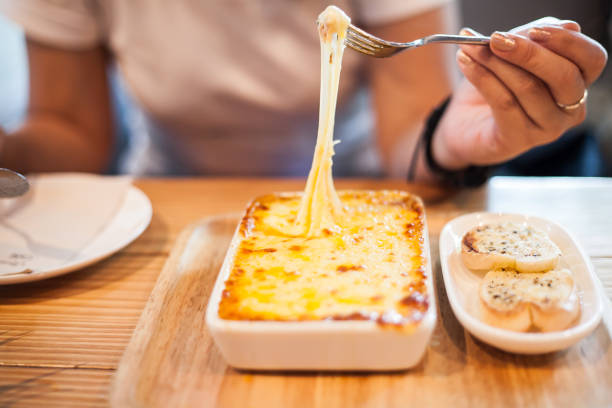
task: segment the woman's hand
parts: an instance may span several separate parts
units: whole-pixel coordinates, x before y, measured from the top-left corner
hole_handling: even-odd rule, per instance
[[[554,141],[570,128],[584,121],[586,111],[584,103],[573,109],[569,109],[582,99],[588,86],[601,74],[608,56],[602,46],[595,41],[580,33],[580,27],[574,22],[545,18],[517,28],[508,33],[493,33],[489,47],[465,45],[457,53],[457,61],[466,78],[456,91],[446,113],[442,119],[433,140],[433,154],[436,161],[444,168],[457,169],[472,165],[487,165],[506,161],[533,147]],[[475,34],[465,30],[461,34]]]

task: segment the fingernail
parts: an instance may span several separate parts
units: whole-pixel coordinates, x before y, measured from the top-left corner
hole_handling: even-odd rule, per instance
[[[459,62],[465,65],[471,64],[473,62],[472,58],[465,53],[461,50],[460,49],[457,53],[457,58]]]
[[[473,29],[468,27],[463,27],[460,31],[460,35],[480,36],[481,34]]]
[[[568,28],[568,26],[575,27],[573,28],[579,32],[581,31],[581,27],[580,24],[575,21],[571,20],[563,20],[559,22],[560,25],[565,28]]]
[[[496,32],[491,35],[491,42],[493,47],[501,51],[509,51],[513,49],[516,45],[516,41],[506,34],[504,33]]]
[[[528,31],[528,35],[530,39],[537,41],[545,41],[549,38],[550,38],[551,34],[549,31],[539,28],[532,28]]]

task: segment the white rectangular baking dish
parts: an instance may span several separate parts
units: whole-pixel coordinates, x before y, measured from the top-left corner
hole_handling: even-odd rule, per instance
[[[403,331],[399,329],[382,327],[373,321],[341,321],[337,320],[288,322],[274,321],[242,321],[221,319],[218,314],[219,303],[241,239],[238,227],[234,234],[208,303],[206,314],[207,326],[217,346],[229,365],[241,369],[266,370],[350,370],[363,371],[407,369],[418,364],[422,357],[436,323],[436,303],[426,220],[423,214],[424,251],[429,306],[425,316],[412,332]]]
[[[457,217],[445,225],[440,235],[440,258],[444,282],[449,302],[455,315],[461,324],[473,335],[486,343],[506,351],[525,354],[547,353],[564,349],[576,343],[591,333],[601,320],[603,308],[601,291],[591,263],[584,251],[567,230],[557,224],[542,218],[517,214],[505,214],[480,212]],[[546,232],[563,253],[559,265],[572,270],[581,301],[581,312],[579,320],[572,327],[561,331],[541,333],[520,333],[490,326],[481,320],[478,290],[480,283],[486,272],[471,271],[461,261],[461,242],[464,234],[469,230],[479,225],[499,222],[526,223]]]

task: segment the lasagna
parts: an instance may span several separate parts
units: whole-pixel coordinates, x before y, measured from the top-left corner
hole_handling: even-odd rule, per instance
[[[319,16],[318,25],[321,44],[321,82],[319,126],[313,161],[304,192],[289,194],[273,194],[257,198],[248,207],[228,256],[231,268],[219,306],[219,317],[230,320],[301,321],[308,320],[372,320],[382,324],[408,328],[422,320],[429,306],[426,270],[426,236],[423,205],[419,198],[402,191],[336,191],[332,179],[333,134],[334,118],[344,43],[350,20],[340,9],[330,6]]]

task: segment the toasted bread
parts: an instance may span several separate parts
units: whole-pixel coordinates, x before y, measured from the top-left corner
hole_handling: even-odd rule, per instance
[[[521,272],[541,272],[555,268],[561,255],[559,248],[550,239],[546,233],[533,227],[509,222],[497,224],[489,224],[476,227],[466,233],[462,241],[462,260],[467,267],[474,270],[489,270],[503,268],[509,268]]]
[[[541,273],[524,274],[511,270],[494,270],[487,273],[481,284],[479,292],[484,321],[493,326],[515,331],[526,331],[532,326],[541,331],[553,331],[565,329],[575,320],[581,310],[573,278],[569,270],[565,269],[555,269],[550,271]]]
[[[482,307],[483,321],[493,326],[515,331],[527,331],[531,325],[531,318],[529,308],[527,303],[523,301],[519,284],[519,272],[499,270],[499,271],[489,271],[481,283],[479,294]]]

